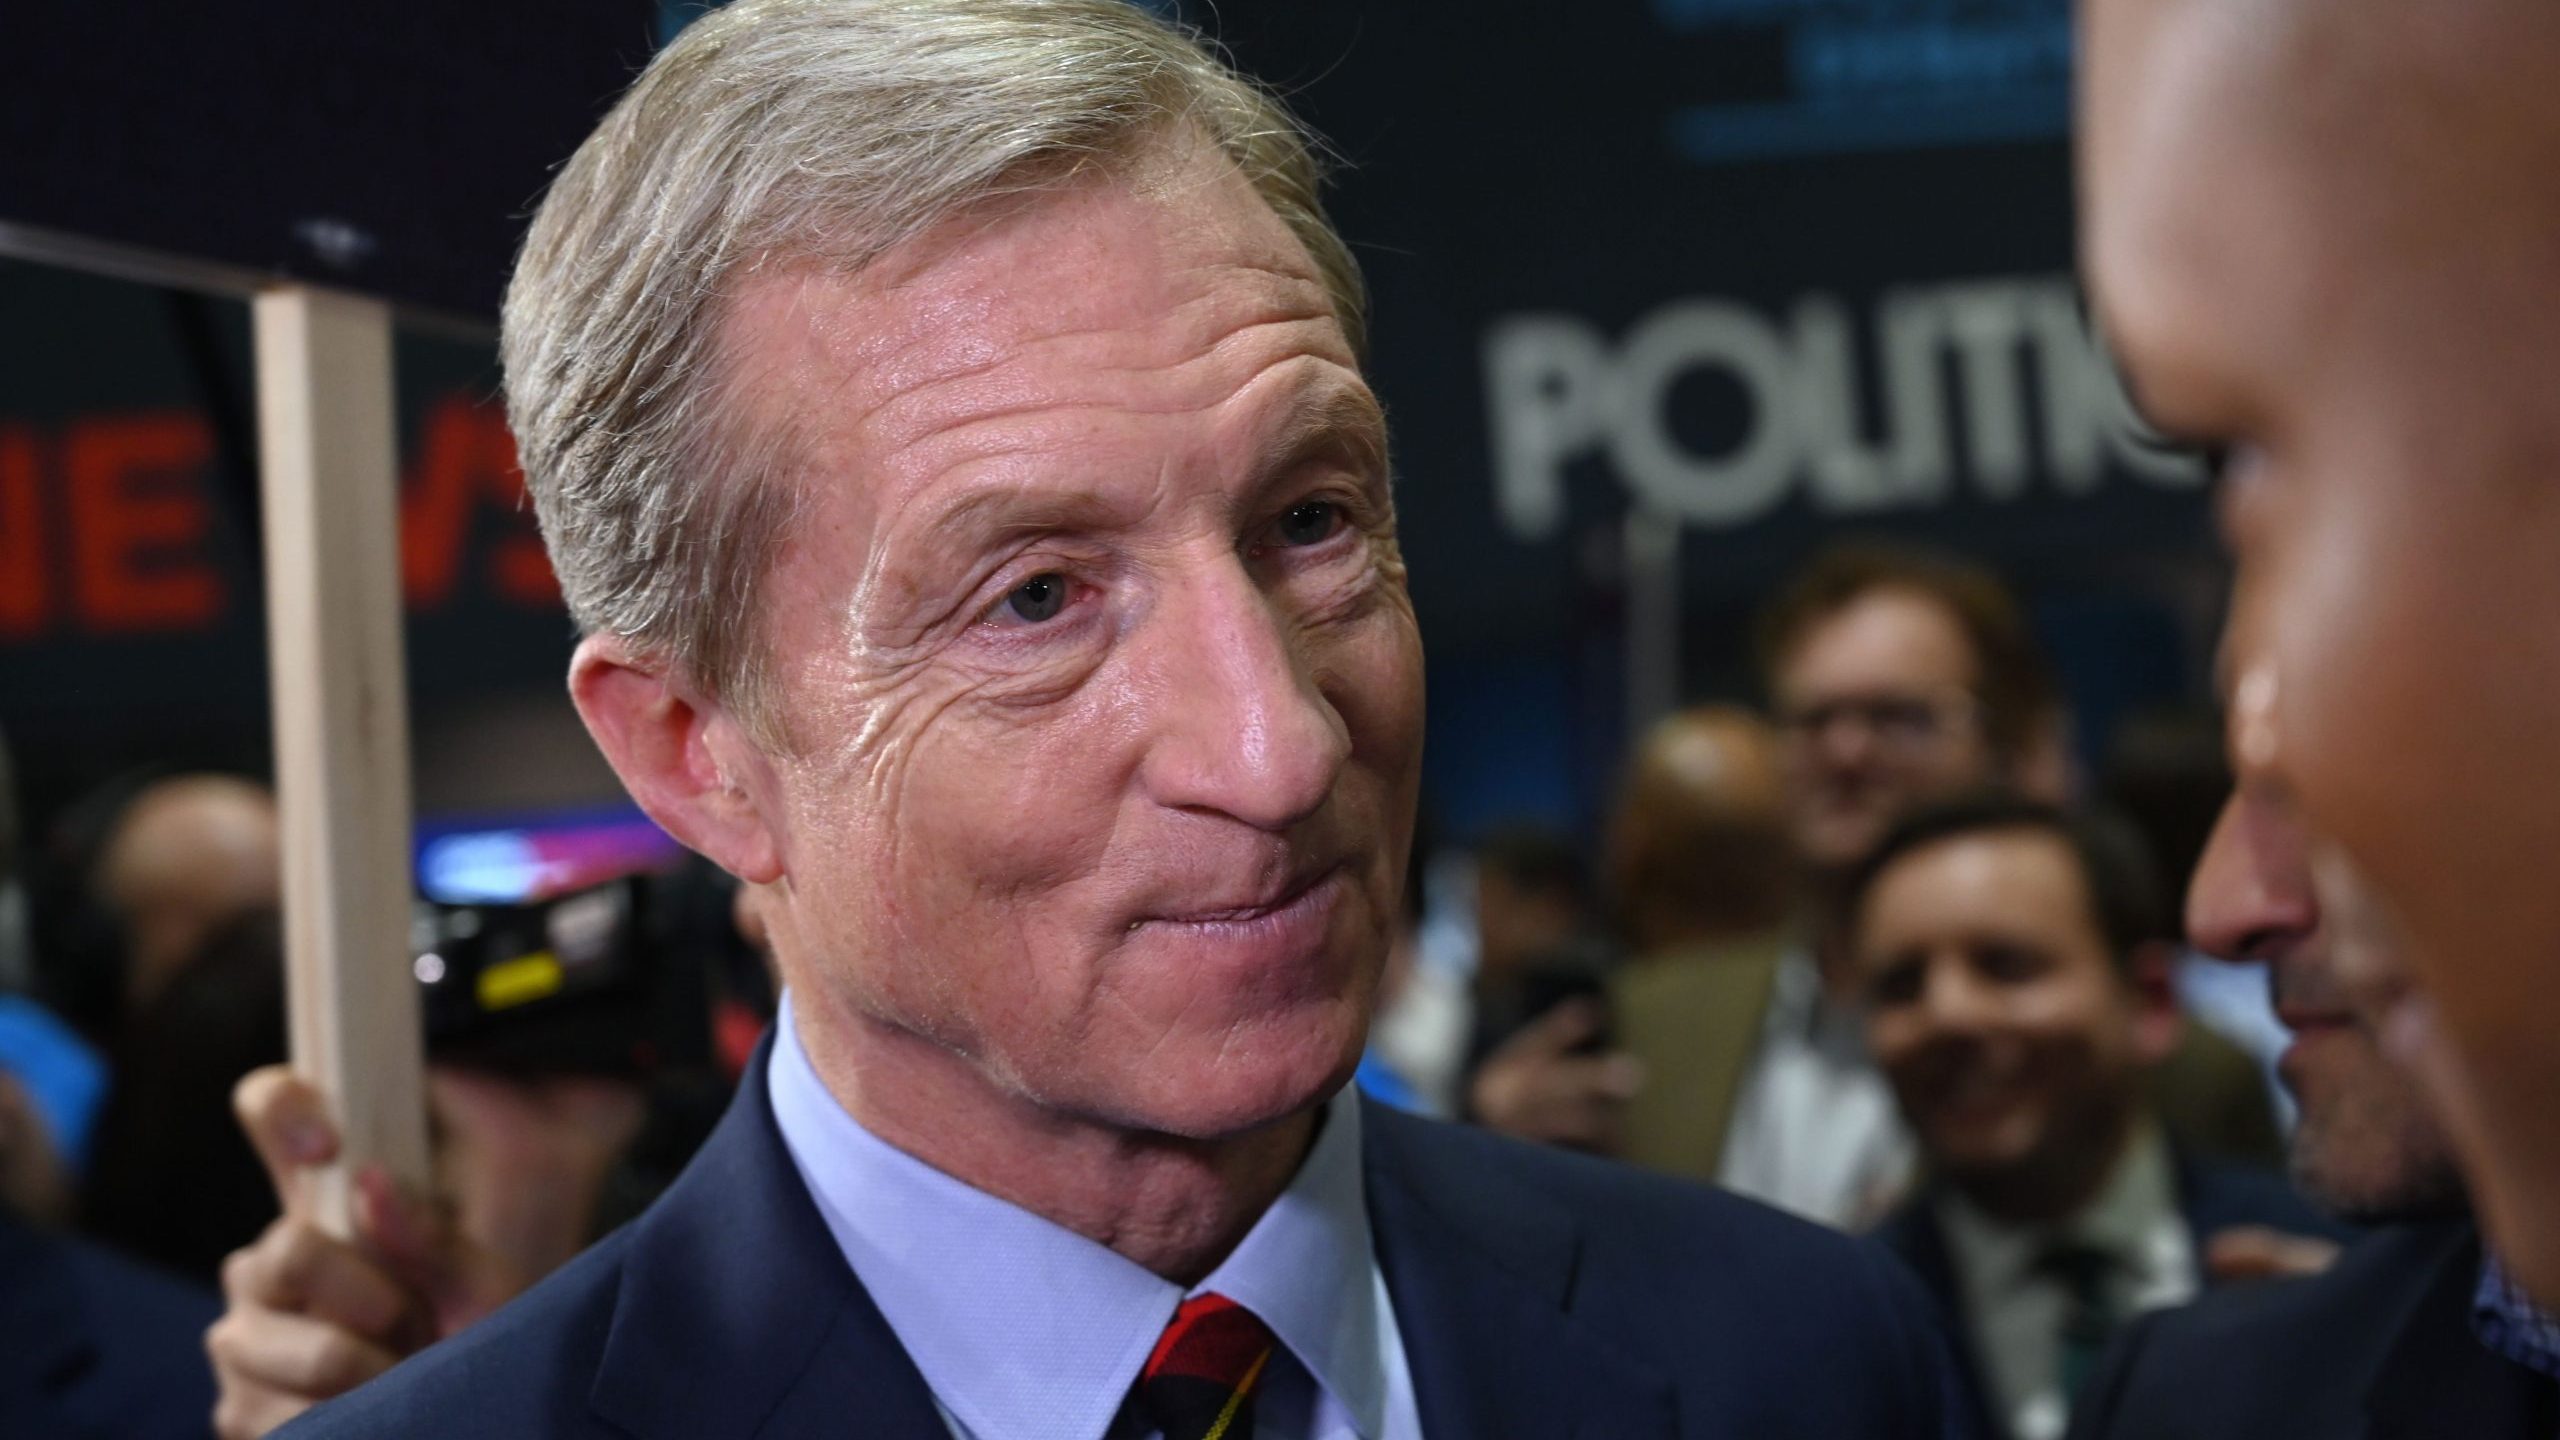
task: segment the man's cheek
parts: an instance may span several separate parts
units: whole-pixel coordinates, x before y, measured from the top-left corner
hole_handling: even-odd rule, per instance
[[[2251,588],[2253,631],[2267,636],[2264,672],[2272,682],[2265,724],[2253,747],[2300,797],[2312,824],[2360,851],[2367,836],[2395,828],[2394,780],[2405,771],[2406,754],[2393,759],[2396,712],[2404,699],[2392,693],[2394,649],[2422,638],[2395,633],[2408,617],[2395,612],[2394,559],[2364,550],[2353,528],[2306,534],[2271,558],[2263,584]]]
[[[1356,747],[1400,763],[1410,762],[1419,751],[1424,715],[1422,650],[1410,610],[1400,603],[1380,607],[1348,628],[1320,638],[1309,666],[1350,732]]]

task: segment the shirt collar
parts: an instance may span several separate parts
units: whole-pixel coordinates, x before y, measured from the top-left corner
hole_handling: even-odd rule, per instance
[[[2494,1255],[2485,1258],[2473,1305],[2472,1323],[2476,1337],[2490,1351],[2547,1377],[2560,1378],[2560,1320],[2536,1305]]]
[[[1359,1104],[1353,1087],[1345,1087],[1324,1108],[1316,1141],[1290,1185],[1199,1289],[1223,1294],[1259,1316],[1319,1385],[1343,1405],[1363,1437],[1383,1434],[1386,1389],[1376,1293],[1376,1263],[1364,1193]]]
[[[1185,1291],[1103,1246],[942,1172],[872,1136],[827,1091],[800,1044],[787,994],[777,1024],[767,1084],[783,1140],[847,1261],[941,1403],[978,1440],[1101,1440]],[[1347,1086],[1325,1106],[1316,1142],[1289,1187],[1198,1289],[1223,1294],[1258,1314],[1316,1382],[1345,1406],[1365,1436],[1380,1434],[1386,1391],[1374,1303],[1375,1263],[1364,1197],[1357,1102]]]

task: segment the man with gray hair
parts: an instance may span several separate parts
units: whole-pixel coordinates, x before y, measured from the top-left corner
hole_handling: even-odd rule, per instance
[[[1137,1437],[1931,1436],[1949,1414],[1941,1353],[1914,1288],[1878,1254],[1730,1198],[1362,1106],[1351,1089],[1411,841],[1421,734],[1421,654],[1396,543],[1382,415],[1359,370],[1362,295],[1347,250],[1320,213],[1309,145],[1279,108],[1188,38],[1120,0],[748,0],[698,24],[661,55],[564,170],[534,222],[504,315],[508,400],[549,544],[583,630],[570,685],[587,725],[638,801],[672,833],[754,886],[788,999],[718,1135],[654,1210],[491,1318],[301,1422],[296,1435]],[[432,1250],[392,1273],[292,1225],[232,1269],[233,1316],[213,1339],[229,1392],[274,1401],[350,1331],[380,1359],[441,1324]],[[245,1108],[262,1137],[309,1095],[270,1084]],[[366,1181],[366,1225],[380,1243],[401,1204]]]

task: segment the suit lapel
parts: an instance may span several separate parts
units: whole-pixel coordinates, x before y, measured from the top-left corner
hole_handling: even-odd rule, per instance
[[[1369,1104],[1362,1115],[1367,1185],[1374,1239],[1413,1379],[1425,1435],[1483,1440],[1644,1440],[1676,1434],[1676,1398],[1666,1377],[1614,1345],[1570,1312],[1580,1237],[1575,1219],[1550,1197],[1513,1184],[1497,1169],[1432,1170],[1417,1164],[1412,1146],[1423,1124]]]
[[[1945,1233],[1937,1217],[1935,1186],[1926,1188],[1877,1228],[1875,1239],[1894,1253],[1921,1283],[1936,1308],[1942,1336],[1957,1367],[1956,1381],[1961,1387],[1960,1401],[1979,1436],[1994,1437],[2007,1434],[2007,1422],[1995,1417],[1988,1372],[1981,1361]]]
[[[2493,1437],[2550,1433],[2554,1384],[2494,1353],[2477,1341],[2470,1321],[2482,1257],[2471,1225],[2449,1226],[2437,1250],[2433,1272],[2418,1299],[2410,1306],[2365,1398],[2373,1440],[2431,1440],[2438,1436]]]
[[[928,1388],[846,1263],[781,1140],[767,1097],[768,1035],[720,1126],[676,1185],[638,1221],[624,1264],[620,1293],[590,1401],[596,1414],[639,1437],[810,1436],[938,1437],[947,1435]]]

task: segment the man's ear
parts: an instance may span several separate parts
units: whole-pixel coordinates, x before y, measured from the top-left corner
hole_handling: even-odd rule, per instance
[[[620,637],[597,633],[579,644],[570,669],[570,694],[590,734],[639,806],[674,838],[750,884],[768,884],[782,875],[781,848],[774,819],[758,801],[772,794],[766,763],[738,720],[715,699],[693,692],[655,659],[642,656]]]
[[[2175,987],[2174,967],[2179,952],[2175,946],[2157,940],[2138,947],[2126,961],[2126,980],[2135,997],[2135,1044],[2142,1063],[2151,1067],[2165,1062],[2177,1049],[2184,1036],[2185,1015]]]

